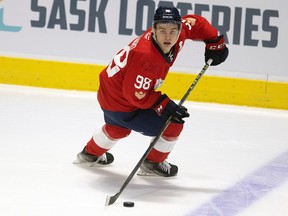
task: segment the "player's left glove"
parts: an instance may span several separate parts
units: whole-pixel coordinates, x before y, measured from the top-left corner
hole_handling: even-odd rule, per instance
[[[158,115],[162,116],[167,119],[172,115],[172,122],[177,123],[183,124],[185,121],[182,119],[190,116],[187,110],[188,109],[183,106],[179,106],[165,94],[161,95],[152,107],[157,113]]]
[[[223,35],[221,35],[216,38],[217,39],[211,40],[205,40],[204,42],[206,43],[205,54],[205,61],[206,63],[209,59],[213,59],[212,66],[218,65],[225,61],[228,56],[229,52],[229,51],[225,44],[225,40]]]

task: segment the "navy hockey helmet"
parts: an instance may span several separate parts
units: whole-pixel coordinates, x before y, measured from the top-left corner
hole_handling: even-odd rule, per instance
[[[174,23],[178,25],[180,30],[181,24],[181,20],[182,20],[178,10],[176,7],[168,7],[160,6],[155,12],[153,20],[153,27],[156,28],[156,24],[159,23]]]

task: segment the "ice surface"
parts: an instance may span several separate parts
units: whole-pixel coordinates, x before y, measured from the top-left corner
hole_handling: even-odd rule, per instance
[[[96,99],[96,93],[90,92],[69,91],[5,85],[0,86],[0,214],[4,216],[62,216],[127,215],[163,215],[167,216],[184,215],[211,215],[272,216],[288,216],[288,111],[190,102],[185,103],[191,116],[186,122],[184,130],[168,161],[178,165],[179,173],[177,177],[169,178],[141,177],[135,176],[121,195],[113,205],[105,206],[106,195],[113,195],[118,191],[149,145],[150,138],[134,133],[119,142],[111,151],[116,161],[109,167],[84,168],[72,164],[77,154],[84,147],[94,131],[104,123],[101,111]],[[122,207],[124,201],[135,201],[135,208]],[[201,213],[200,209],[205,209],[206,213]]]

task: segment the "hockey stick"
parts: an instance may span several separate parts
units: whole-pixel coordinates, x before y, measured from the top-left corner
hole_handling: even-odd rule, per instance
[[[118,192],[113,196],[107,196],[106,199],[105,205],[107,206],[113,204],[118,198],[123,191],[129,183],[137,171],[140,167],[142,163],[148,155],[155,145],[163,133],[170,123],[172,118],[172,116],[170,116],[162,128],[159,134],[153,139],[148,148],[139,161],[126,180],[123,184]],[[180,106],[183,104],[190,94],[200,79],[213,61],[212,59],[209,59],[205,65],[195,79],[181,100],[178,104]]]

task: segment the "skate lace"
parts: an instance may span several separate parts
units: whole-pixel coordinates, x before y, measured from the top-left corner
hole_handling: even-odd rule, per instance
[[[159,168],[168,173],[169,175],[170,173],[171,165],[166,161],[161,162],[159,164]]]

